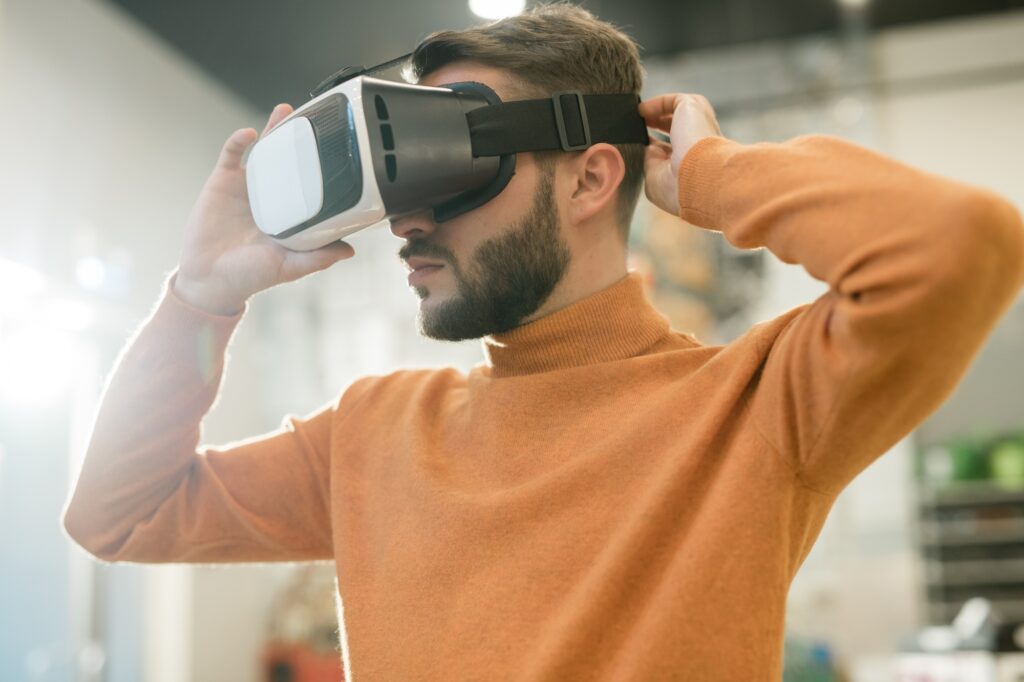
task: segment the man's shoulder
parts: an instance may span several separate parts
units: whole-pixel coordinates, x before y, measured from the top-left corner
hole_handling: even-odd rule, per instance
[[[748,366],[752,362],[760,368],[768,361],[776,346],[803,320],[813,312],[814,305],[821,305],[822,298],[818,302],[802,304],[791,308],[776,316],[756,322],[735,338],[723,344],[709,347],[716,350],[715,358],[718,363],[731,366],[737,364]]]
[[[650,355],[655,356],[660,354],[672,361],[691,361],[672,351],[700,351],[706,362],[713,363],[717,366],[730,366],[736,363],[747,364],[752,356],[762,361],[771,351],[774,345],[800,320],[807,315],[813,304],[805,303],[794,307],[774,317],[756,322],[730,340],[706,344],[691,334],[675,330],[658,345],[650,350]]]
[[[341,406],[353,409],[360,404],[369,401],[378,406],[382,406],[398,401],[407,404],[418,395],[427,392],[440,392],[465,386],[467,379],[465,373],[455,367],[446,366],[433,368],[403,368],[386,373],[365,375],[354,380],[343,391],[339,399]]]

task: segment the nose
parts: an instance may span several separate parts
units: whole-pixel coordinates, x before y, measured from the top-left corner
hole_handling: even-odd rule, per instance
[[[431,211],[427,210],[423,210],[415,213],[400,217],[391,221],[391,230],[394,235],[407,240],[424,238],[432,235],[438,226],[434,220]]]

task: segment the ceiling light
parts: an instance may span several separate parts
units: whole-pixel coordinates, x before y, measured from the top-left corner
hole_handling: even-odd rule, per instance
[[[469,0],[469,8],[473,13],[482,18],[495,20],[519,14],[525,9],[525,0]]]

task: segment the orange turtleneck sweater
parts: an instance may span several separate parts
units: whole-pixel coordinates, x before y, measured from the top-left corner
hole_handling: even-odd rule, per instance
[[[333,559],[337,569],[343,657],[350,680],[776,680],[780,677],[786,593],[838,494],[849,481],[935,409],[948,396],[1024,282],[1024,230],[1018,210],[995,194],[906,166],[838,138],[810,134],[781,143],[741,144],[721,137],[702,140],[687,153],[680,172],[681,217],[744,248],[765,247],[785,263],[798,263],[831,288],[818,299],[760,323],[726,346],[708,346],[669,325],[646,299],[636,274],[540,320],[484,341],[485,360],[466,375],[454,369],[402,371],[359,379],[313,414],[288,417],[270,434],[221,446],[199,446],[201,420],[217,396],[227,344],[240,318],[207,315],[175,297],[170,275],[159,304],[124,349],[104,392],[85,462],[63,519],[67,532],[93,555],[111,562],[249,562]]]

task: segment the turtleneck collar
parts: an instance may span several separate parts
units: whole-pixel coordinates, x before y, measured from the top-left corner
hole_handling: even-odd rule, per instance
[[[489,375],[494,378],[524,375],[628,358],[637,355],[669,333],[669,321],[651,305],[644,291],[641,275],[631,272],[616,283],[548,315],[504,333],[484,337],[482,342]]]

